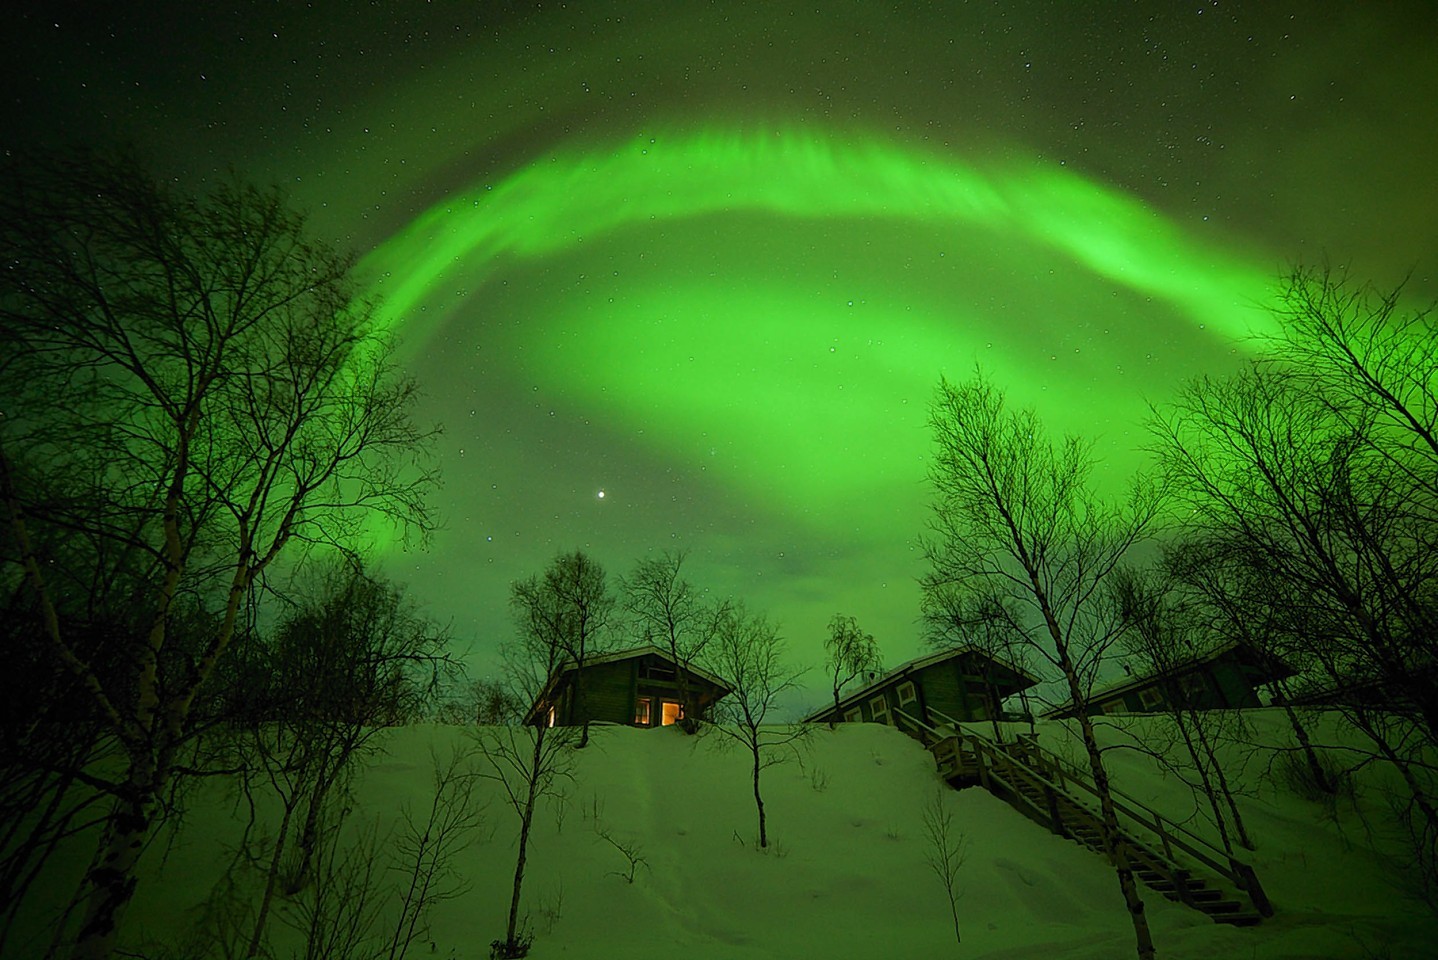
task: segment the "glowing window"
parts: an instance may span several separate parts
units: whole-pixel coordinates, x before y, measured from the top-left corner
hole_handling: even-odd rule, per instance
[[[661,702],[661,725],[670,725],[679,721],[683,717],[681,705],[678,702],[665,700]]]
[[[915,686],[912,682],[906,682],[898,686],[897,693],[900,707],[906,706],[914,702],[917,698]]]
[[[889,723],[889,716],[886,698],[881,696],[873,698],[870,702],[870,709],[873,720],[878,722]]]
[[[858,722],[862,721],[862,712],[860,708],[856,707],[854,709],[847,711],[844,715],[844,720],[847,722]]]
[[[556,708],[551,706],[548,711],[546,717],[546,726],[553,728],[556,724]]]
[[[637,699],[634,723],[637,725],[648,726],[651,722],[650,718],[651,714],[651,699],[647,697]]]

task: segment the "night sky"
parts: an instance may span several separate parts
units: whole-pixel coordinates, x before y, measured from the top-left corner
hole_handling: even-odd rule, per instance
[[[1096,439],[1101,482],[1115,490],[1142,464],[1143,417],[1188,377],[1234,369],[1280,275],[1293,264],[1327,261],[1386,288],[1404,279],[1418,302],[1438,294],[1438,4],[1419,3],[625,3],[31,3],[0,32],[0,147],[130,140],[163,172],[196,189],[229,169],[285,185],[321,234],[356,250],[426,396],[419,419],[441,423],[442,529],[426,554],[390,547],[386,562],[482,671],[508,630],[507,587],[577,547],[619,575],[649,551],[688,549],[690,578],[776,618],[798,662],[818,664],[828,617],[849,613],[876,636],[891,666],[920,652],[917,538],[925,521],[926,406],[940,374],[962,378],[980,363],[1052,426]]]

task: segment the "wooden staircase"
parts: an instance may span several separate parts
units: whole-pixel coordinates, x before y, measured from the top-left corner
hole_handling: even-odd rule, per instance
[[[898,721],[930,748],[942,777],[956,787],[979,785],[1044,827],[1107,857],[1096,791],[1089,776],[1028,739],[1004,745],[964,728],[948,717],[929,711],[942,725],[935,728],[904,712],[897,710]],[[1216,922],[1253,926],[1274,912],[1252,868],[1128,795],[1111,789],[1119,826],[1119,841],[1137,878],[1148,888],[1206,914]]]

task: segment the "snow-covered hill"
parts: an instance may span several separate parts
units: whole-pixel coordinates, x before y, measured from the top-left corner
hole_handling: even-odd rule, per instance
[[[956,792],[940,783],[925,748],[894,729],[873,724],[815,729],[806,759],[763,772],[772,847],[760,853],[746,759],[709,736],[687,736],[677,729],[597,728],[562,802],[542,810],[531,843],[524,910],[535,937],[531,957],[591,960],[668,956],[690,960],[928,958],[1120,958],[1133,955],[1133,935],[1111,870],[1097,855],[1050,834],[978,787]],[[1434,911],[1409,896],[1396,835],[1385,829],[1386,806],[1376,783],[1358,792],[1371,829],[1352,812],[1334,822],[1323,809],[1256,775],[1267,758],[1249,754],[1243,811],[1259,848],[1250,858],[1276,907],[1277,916],[1252,929],[1224,926],[1147,891],[1145,898],[1160,958],[1256,960],[1433,956],[1438,937]],[[221,922],[197,912],[233,846],[244,811],[220,785],[212,784],[195,797],[183,829],[167,852],[162,842],[149,852],[138,898],[128,916],[126,945],[147,957],[180,956],[187,930]],[[427,934],[411,948],[410,957],[484,958],[505,929],[518,820],[491,783],[484,783],[485,825],[474,843],[452,861],[468,890],[430,911]],[[398,828],[403,810],[425,813],[432,795],[432,758],[468,749],[468,732],[448,726],[394,729],[357,781],[346,843],[374,828],[382,838]],[[963,942],[956,946],[943,889],[927,865],[923,809],[938,794],[968,840],[961,874]],[[1108,754],[1123,789],[1178,817],[1195,807],[1182,783],[1136,750]],[[381,870],[371,884],[385,889],[378,929],[388,941],[399,873]],[[1258,739],[1284,742],[1280,716],[1257,710],[1249,716]],[[626,857],[596,833],[596,824],[643,860],[628,883]],[[273,938],[277,956],[288,956],[298,937],[277,922]],[[1041,728],[1041,736],[1053,749],[1072,749],[1060,727]],[[1134,720],[1132,734],[1152,740],[1162,736],[1152,720]]]

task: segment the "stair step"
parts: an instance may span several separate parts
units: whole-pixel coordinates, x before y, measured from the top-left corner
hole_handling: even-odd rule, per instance
[[[1184,880],[1191,886],[1201,886],[1206,882],[1201,878],[1195,877],[1186,870],[1177,870],[1166,873],[1144,869],[1135,870],[1136,875],[1146,882],[1158,882],[1162,881],[1173,882],[1180,878]]]
[[[1182,902],[1189,901],[1208,913],[1209,907],[1223,903],[1223,895],[1220,891],[1213,889],[1194,889],[1191,885],[1188,889],[1186,898],[1171,884],[1166,886],[1149,884],[1150,888],[1170,899]],[[1221,908],[1218,912],[1222,912],[1228,908]]]
[[[980,768],[976,757],[951,755],[946,751],[935,751],[941,771],[956,785],[980,784],[1028,815],[1035,817],[1059,834],[1097,852],[1104,852],[1104,826],[1099,814],[1060,787],[1044,781],[1010,759],[990,758],[986,767],[997,778],[979,777]],[[1230,893],[1186,869],[1173,865],[1170,858],[1140,844],[1121,826],[1117,836],[1124,846],[1135,877],[1147,887],[1169,899],[1184,902],[1218,922],[1238,926],[1258,925],[1264,919],[1247,903],[1229,899]],[[1042,773],[1048,768],[1036,759],[1030,760]],[[1052,814],[1062,826],[1057,828],[1047,822]]]

